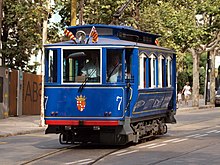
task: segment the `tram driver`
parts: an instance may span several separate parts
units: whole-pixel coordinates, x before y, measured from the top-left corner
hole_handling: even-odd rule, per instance
[[[93,82],[97,82],[99,81],[100,73],[99,65],[99,61],[96,55],[91,55],[87,60],[86,58],[86,63],[82,69],[81,68],[82,76],[84,76],[88,77],[88,80]]]

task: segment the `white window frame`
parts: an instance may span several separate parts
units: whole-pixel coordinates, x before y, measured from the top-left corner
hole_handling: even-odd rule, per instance
[[[102,84],[102,73],[101,75],[102,71],[102,47],[91,46],[81,47],[82,46],[71,47],[67,46],[69,47],[61,47],[61,84],[81,84],[83,83],[73,82],[64,82],[63,79],[63,51],[66,50],[80,50],[89,49],[87,50],[92,49],[96,49],[100,51],[100,82],[96,82],[90,83],[92,82],[88,82],[85,84]]]
[[[144,70],[145,69],[147,68],[144,68],[145,57],[146,59],[147,57],[145,53],[141,53],[139,56],[139,88],[142,89],[144,88],[144,81],[145,83],[144,76],[145,78],[144,73],[145,73]]]
[[[162,76],[163,72],[163,63],[162,65],[164,57],[165,56],[161,55],[158,57],[158,79],[159,77],[158,83],[158,87],[161,88],[163,87],[162,77],[163,75]]]
[[[150,60],[151,76],[151,84],[150,88],[155,88],[156,86],[156,61],[157,57],[153,54],[152,54],[148,57],[152,60]]]
[[[171,87],[172,75],[172,59],[169,55],[167,58],[167,86],[170,87]]]

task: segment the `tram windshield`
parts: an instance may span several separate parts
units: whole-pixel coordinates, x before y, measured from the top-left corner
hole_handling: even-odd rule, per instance
[[[79,50],[63,50],[63,82],[72,82],[81,83],[85,81],[88,82],[95,83],[99,83],[100,81],[100,50],[98,49],[89,49],[91,50],[86,49],[88,50],[83,50],[83,52]]]

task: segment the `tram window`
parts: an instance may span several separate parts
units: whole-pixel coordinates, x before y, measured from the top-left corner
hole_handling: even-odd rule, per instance
[[[164,59],[165,59],[161,54],[158,59],[158,75],[159,79],[158,83],[158,87],[164,87],[164,74],[165,76],[164,70],[164,66],[165,68],[164,63]]]
[[[151,73],[151,64],[150,66],[151,62],[151,58],[148,58],[149,62],[148,63],[148,85],[149,83],[148,87],[151,87],[151,76],[152,78]]]
[[[63,82],[76,82],[81,83],[85,81],[89,82],[94,83],[100,82],[100,50],[96,50],[93,49],[89,50],[64,50],[63,53]]]
[[[165,87],[165,82],[166,76],[165,78],[166,74],[165,71],[166,73],[165,68],[165,58],[163,58],[162,61],[162,87]]]
[[[49,50],[47,51],[46,52],[46,59],[48,66],[48,82],[57,82],[57,50]]]
[[[149,70],[150,74],[149,74],[150,76],[149,81],[150,79],[149,87],[153,88],[156,87],[156,77],[157,79],[156,74],[157,67],[156,64],[156,59],[155,55],[152,54],[149,58],[150,58],[149,62],[150,60],[149,65],[150,69]]]
[[[123,50],[119,50],[115,49],[114,50],[110,49],[112,50],[107,50],[107,82],[115,83],[116,82],[121,82],[123,81],[122,74],[122,60]]]
[[[143,54],[140,54],[139,59],[139,88],[145,88],[147,84],[146,83],[146,74],[147,76],[146,72],[147,68],[146,67],[147,55],[146,57],[145,53],[141,53]]]
[[[171,86],[172,76],[172,58],[169,56],[166,60],[166,78],[167,82],[166,80],[166,86],[169,87]]]
[[[134,78],[131,73],[132,73],[131,67],[132,63],[132,49],[126,49],[125,56],[125,78],[126,82],[133,82],[133,78]]]

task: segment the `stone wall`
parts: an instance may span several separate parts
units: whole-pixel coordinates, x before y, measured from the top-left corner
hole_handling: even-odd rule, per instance
[[[0,119],[2,118],[6,118],[8,117],[9,109],[9,70],[7,68],[1,67],[0,68]]]

